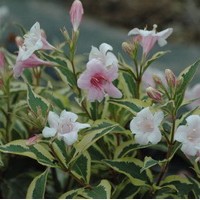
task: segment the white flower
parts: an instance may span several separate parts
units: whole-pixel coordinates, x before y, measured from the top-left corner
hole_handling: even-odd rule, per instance
[[[135,139],[137,143],[144,145],[149,143],[150,141],[152,144],[156,144],[161,140],[162,136],[161,133],[159,129],[159,126],[164,117],[163,111],[155,112],[154,115],[153,115],[148,106],[147,108],[145,108],[138,113],[137,113],[136,117],[133,118],[130,124],[130,128],[132,133],[135,134]]]
[[[89,55],[89,61],[93,59],[96,59],[102,62],[105,66],[106,67],[113,65],[118,65],[118,61],[115,55],[111,52],[109,52],[113,50],[112,46],[110,46],[110,45],[106,43],[102,43],[99,47],[99,49],[93,46],[92,47],[91,51]]]
[[[54,47],[50,44],[47,41],[44,32],[40,29],[40,25],[37,21],[31,28],[29,32],[24,37],[24,42],[22,47],[24,50],[25,51],[24,54],[21,55],[20,60],[23,60],[21,61],[28,59],[34,52],[35,51],[41,49],[54,49]]]
[[[71,145],[77,141],[78,137],[78,133],[80,129],[83,129],[91,126],[88,124],[83,124],[75,121],[78,119],[78,116],[74,113],[63,110],[59,116],[55,113],[51,111],[49,112],[48,119],[48,123],[50,127],[45,127],[42,132],[43,137],[47,138],[56,136],[57,134],[58,139],[63,139],[64,141],[67,145]]]
[[[192,115],[186,118],[187,123],[186,125],[182,125],[177,128],[174,139],[177,141],[181,142],[182,144],[181,151],[182,149],[183,153],[189,156],[192,156],[199,155],[200,151],[200,116],[196,115]]]

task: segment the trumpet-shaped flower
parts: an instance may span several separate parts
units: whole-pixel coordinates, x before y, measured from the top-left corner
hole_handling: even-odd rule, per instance
[[[19,46],[19,51],[18,56],[16,62],[16,63],[13,68],[13,73],[15,78],[17,78],[21,76],[24,69],[26,68],[30,68],[37,67],[41,65],[52,66],[53,64],[53,63],[39,59],[35,54],[31,54],[30,57],[29,57],[25,60],[21,60],[22,54],[23,56],[24,50],[20,47]]]
[[[45,127],[42,132],[43,137],[47,138],[56,136],[57,134],[58,139],[62,139],[66,144],[70,146],[71,145],[76,142],[78,138],[78,134],[79,130],[90,127],[90,125],[89,124],[76,122],[76,121],[78,118],[78,116],[74,113],[63,110],[59,116],[55,113],[51,111],[49,113],[48,117],[48,121],[49,127]]]
[[[84,12],[82,4],[80,0],[75,0],[72,5],[70,11],[70,18],[73,28],[73,30],[76,32],[77,31],[82,20],[82,17]]]
[[[114,81],[118,76],[118,67],[116,66],[112,66],[108,68],[106,68],[103,64],[103,63],[96,59],[92,59],[87,63],[87,67],[86,71],[81,74],[78,80],[78,87],[80,88],[88,91],[88,100],[92,102],[96,100],[100,101],[99,102],[103,100],[103,99],[106,94],[114,98],[120,98],[122,97],[122,93],[113,85],[112,81]]]
[[[192,115],[186,118],[187,123],[186,125],[182,125],[178,127],[175,133],[174,139],[182,143],[182,145],[181,149],[185,155],[186,154],[188,156],[198,156],[200,153],[200,116],[196,115]]]
[[[143,30],[136,28],[132,29],[128,34],[129,36],[132,35],[136,35],[137,37],[137,42],[138,40],[143,49],[143,54],[146,55],[149,53],[149,52],[153,47],[158,40],[158,42],[159,46],[163,46],[167,44],[167,43],[166,39],[170,36],[173,31],[173,29],[171,28],[166,29],[160,32],[156,32],[157,25],[154,25],[153,28],[153,30],[149,31],[145,29]]]
[[[41,49],[43,49],[50,50],[55,48],[50,44],[47,41],[45,36],[40,28],[40,25],[37,21],[31,28],[29,32],[24,37],[23,50],[24,48],[24,54],[22,54],[20,60],[25,60],[31,56],[34,52],[35,51]]]
[[[89,60],[96,59],[102,62],[106,67],[112,65],[116,65],[116,66],[118,65],[118,61],[115,55],[111,52],[109,52],[113,50],[112,46],[110,46],[110,45],[106,43],[102,43],[99,47],[99,49],[96,47],[92,46],[91,52],[90,52],[89,56]]]
[[[149,108],[150,107],[147,107],[137,113],[136,117],[133,118],[130,124],[130,128],[132,133],[135,134],[135,138],[136,142],[142,145],[148,144],[150,141],[152,144],[156,144],[161,140],[162,136],[161,133],[159,129],[159,126],[164,117],[164,115],[162,111],[156,112],[153,115],[152,113]]]

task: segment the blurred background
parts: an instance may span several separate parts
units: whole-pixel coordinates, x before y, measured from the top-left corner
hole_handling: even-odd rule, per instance
[[[82,53],[87,56],[92,46],[99,46],[101,43],[106,42],[113,46],[115,53],[122,52],[120,44],[128,39],[127,35],[128,31],[136,27],[142,29],[146,27],[151,30],[154,23],[158,25],[157,32],[172,26],[174,30],[173,34],[168,39],[168,44],[162,48],[156,46],[155,51],[160,50],[171,50],[171,52],[158,61],[155,65],[163,69],[168,68],[172,69],[177,73],[186,66],[195,62],[200,56],[200,0],[113,0],[82,0],[85,12],[83,20],[80,29],[80,38],[78,44],[78,53]],[[40,22],[41,27],[45,30],[49,41],[54,44],[64,41],[60,29],[65,26],[70,33],[71,31],[71,26],[69,18],[69,8],[74,0],[0,0],[0,7],[5,9],[0,9],[0,24],[8,23],[6,31],[1,38],[1,45],[5,46],[12,51],[17,51],[14,42],[15,36],[21,34],[19,27],[15,24],[20,24],[28,30],[36,21]]]

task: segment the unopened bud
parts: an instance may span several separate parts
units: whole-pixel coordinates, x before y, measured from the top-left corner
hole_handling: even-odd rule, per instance
[[[22,47],[22,46],[24,42],[23,38],[19,36],[16,36],[15,38],[15,42],[18,47]]]
[[[155,101],[160,101],[162,98],[162,94],[157,90],[151,87],[148,87],[146,90],[148,96]]]
[[[181,76],[182,77],[178,77],[176,80],[176,86],[179,87],[183,82],[183,77]]]
[[[73,28],[73,29],[75,33],[78,29],[81,22],[82,18],[84,12],[82,4],[80,0],[75,0],[72,5],[70,11],[70,18]]]
[[[39,140],[41,139],[41,135],[35,135],[26,140],[26,145],[28,146],[36,144],[38,141]]]
[[[5,56],[3,52],[1,50],[0,52],[0,70],[3,69],[4,69],[5,65]]]
[[[123,41],[122,46],[123,51],[129,55],[131,55],[133,51],[133,49],[129,43],[128,42],[124,42]]]
[[[160,77],[155,74],[153,74],[152,77],[155,83],[155,84],[160,85],[162,84],[162,81]]]
[[[170,87],[175,87],[176,85],[176,77],[174,73],[169,69],[166,69],[165,72],[165,77],[167,82]]]

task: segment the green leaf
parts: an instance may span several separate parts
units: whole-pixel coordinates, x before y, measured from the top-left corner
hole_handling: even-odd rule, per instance
[[[28,199],[44,199],[45,189],[46,188],[47,176],[49,171],[48,167],[43,173],[33,179],[33,180],[29,186],[26,197]]]
[[[96,141],[104,136],[109,133],[117,132],[118,133],[123,132],[126,130],[118,124],[107,120],[108,121],[102,120],[97,120],[89,130],[85,132],[85,136],[83,136],[82,140],[78,143],[74,145],[74,146],[76,150],[74,155],[71,161],[70,162],[74,161],[76,159],[86,150],[96,142]]]
[[[56,163],[55,165],[55,159],[47,149],[48,148],[41,145],[42,144],[37,144],[29,146],[26,145],[26,140],[16,140],[4,145],[0,146],[0,151],[4,153],[9,153],[29,157],[36,160],[41,164],[47,166],[54,167],[58,167]]]
[[[178,75],[178,79],[182,79],[182,83],[178,86],[176,90],[176,94],[175,101],[176,107],[180,107],[180,106],[182,103],[184,96],[185,91],[190,82],[193,78],[199,68],[200,59],[199,61],[198,59],[198,61],[191,65],[181,72],[179,76]]]
[[[124,108],[129,111],[133,114],[135,115],[138,112],[144,107],[148,107],[149,105],[149,103],[142,101],[138,99],[135,99],[131,98],[129,99],[124,99],[114,100],[116,99],[109,100],[109,103],[116,105],[118,105],[120,107]]]
[[[27,97],[27,101],[30,108],[34,113],[39,114],[40,114],[41,111],[42,116],[45,117],[47,113],[50,106],[49,102],[47,100],[35,93],[34,92],[29,85],[27,85],[28,89]]]
[[[85,153],[84,151],[80,157],[79,155],[79,157],[75,162],[71,168],[71,171],[73,174],[74,175],[80,179],[82,179],[84,182],[89,184],[90,180],[91,170],[91,159],[89,154],[86,150]]]
[[[149,175],[147,171],[141,173],[140,171],[143,165],[143,163],[139,160],[135,158],[126,157],[124,158],[113,160],[104,160],[105,164],[106,164],[110,167],[116,171],[125,175],[129,178],[132,184],[136,186],[146,186],[150,185]]]
[[[160,51],[156,53],[150,58],[150,59],[146,61],[143,67],[143,72],[147,69],[150,64],[151,64],[159,58],[166,54],[167,53],[169,53],[169,51]]]
[[[189,192],[193,189],[193,185],[187,178],[176,175],[172,175],[168,176],[162,181],[160,185],[161,187],[171,185],[175,186],[175,187],[177,190],[177,194],[179,198],[181,198],[185,197],[185,195],[187,196]]]
[[[85,189],[83,188],[78,188],[80,189],[71,190],[64,193],[58,198],[60,199],[76,199],[79,193],[80,193]]]
[[[66,59],[64,59],[61,57],[55,56],[51,56],[43,53],[43,56],[50,61],[56,63],[57,65],[57,67],[55,69],[59,74],[60,75],[62,80],[66,83],[68,83],[71,87],[75,87],[73,86],[77,85],[76,80],[76,78],[72,71],[71,70],[70,71],[69,64]]]
[[[91,199],[110,199],[111,197],[111,187],[110,183],[106,180],[101,180],[100,184],[96,186],[91,188],[92,189],[86,189],[79,193],[79,195],[83,196],[84,198]]]
[[[160,163],[158,162],[160,161],[155,160],[150,157],[146,156],[144,160],[144,166],[143,167],[140,171],[140,172],[144,172],[143,171],[152,167]]]
[[[129,153],[137,150],[140,149],[146,148],[152,146],[152,144],[142,145],[134,143],[134,141],[132,140],[130,141],[128,141],[123,143],[119,146],[116,149],[114,156],[114,158],[120,158],[125,156]]]

